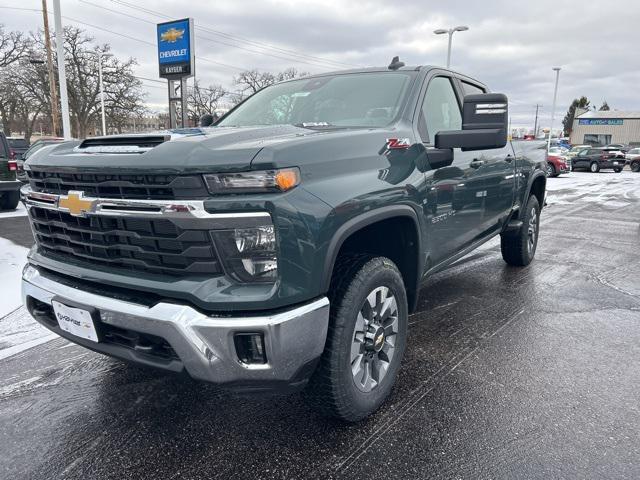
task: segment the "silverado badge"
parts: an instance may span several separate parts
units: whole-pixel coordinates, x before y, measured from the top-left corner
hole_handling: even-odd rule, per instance
[[[91,210],[95,202],[93,199],[85,199],[83,191],[69,191],[67,196],[61,195],[58,201],[58,207],[67,211],[74,216],[85,216],[85,214]]]

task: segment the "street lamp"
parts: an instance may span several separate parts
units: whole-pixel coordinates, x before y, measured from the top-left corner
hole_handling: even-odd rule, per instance
[[[561,68],[559,67],[553,67],[552,70],[556,72],[555,86],[554,93],[552,108],[551,113],[551,122],[550,126],[548,139],[547,150],[549,150],[550,146],[553,125],[556,105],[557,96],[559,79],[559,75]]]
[[[109,57],[113,55],[109,53],[96,52],[98,56],[99,87],[100,88],[101,108],[102,134],[107,136],[106,129],[106,122],[105,111],[104,94],[103,76],[102,63],[102,58]]]
[[[71,132],[68,101],[67,84],[64,49],[64,38],[61,13],[60,0],[53,0],[55,32],[57,56],[58,60],[58,76],[60,92],[60,100],[62,113],[63,133],[64,140],[71,140]]]
[[[469,30],[469,26],[458,26],[453,28],[447,29],[440,29],[434,30],[434,33],[438,35],[445,34],[449,35],[448,39],[448,43],[447,62],[446,67],[449,68],[450,64],[452,44],[452,37],[455,32],[459,32]]]

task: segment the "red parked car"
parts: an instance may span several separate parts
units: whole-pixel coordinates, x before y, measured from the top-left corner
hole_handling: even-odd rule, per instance
[[[563,173],[570,173],[570,166],[568,165],[566,157],[561,155],[552,153],[547,153],[547,159],[546,172],[548,177],[556,177]]]

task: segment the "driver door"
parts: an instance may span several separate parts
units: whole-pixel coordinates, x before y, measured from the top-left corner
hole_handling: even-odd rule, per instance
[[[451,165],[426,171],[425,174],[427,195],[423,207],[427,228],[429,241],[428,248],[431,267],[440,264],[470,244],[482,231],[486,193],[481,168],[484,164],[477,152],[454,149],[454,159]],[[462,129],[461,101],[454,86],[454,80],[446,74],[437,74],[429,79],[422,101],[417,124],[419,134],[428,151],[433,145],[435,136],[439,131],[458,130]]]

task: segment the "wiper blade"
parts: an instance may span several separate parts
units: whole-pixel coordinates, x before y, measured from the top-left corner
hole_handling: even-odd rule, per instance
[[[313,129],[316,128],[341,128],[339,127],[331,124],[327,122],[301,122],[303,123],[294,124],[294,126],[304,128],[309,128]]]

